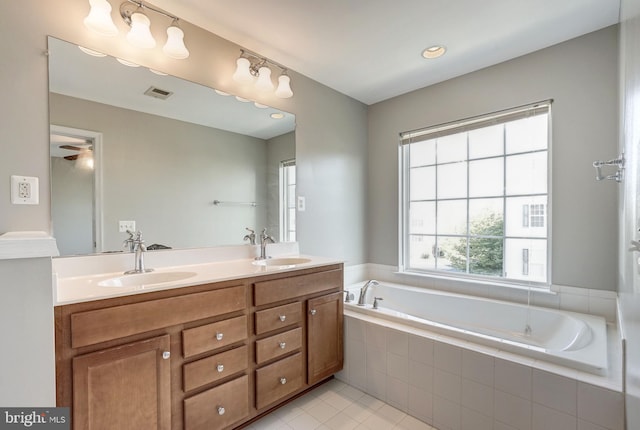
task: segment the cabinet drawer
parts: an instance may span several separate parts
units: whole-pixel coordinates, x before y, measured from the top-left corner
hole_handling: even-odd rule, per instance
[[[191,397],[184,400],[184,414],[185,430],[214,430],[226,428],[230,425],[248,416],[249,412],[249,402],[248,398],[249,390],[248,376],[245,375],[231,381]]]
[[[237,348],[184,365],[183,369],[184,375],[184,388],[185,392],[216,381],[248,368],[248,350],[247,346],[242,346]]]
[[[245,309],[246,305],[246,291],[244,286],[233,287],[181,296],[136,303],[108,308],[75,313],[71,315],[71,338],[72,348],[77,348],[162,328]]]
[[[247,316],[242,316],[217,322],[190,329],[183,330],[183,348],[184,358],[189,357],[241,341],[247,339]]]
[[[266,332],[300,323],[302,318],[302,304],[299,302],[289,304],[255,312],[255,331],[258,335]]]
[[[259,364],[294,351],[300,348],[302,343],[302,328],[297,328],[292,330],[268,337],[264,339],[256,341],[256,363]]]
[[[310,274],[255,283],[254,294],[254,304],[257,306],[289,299],[319,292],[338,288],[342,290],[343,282],[343,271],[339,269],[315,273]]]
[[[256,408],[260,409],[273,403],[299,389],[303,383],[303,375],[302,356],[300,352],[294,355],[283,359],[275,363],[256,370]]]

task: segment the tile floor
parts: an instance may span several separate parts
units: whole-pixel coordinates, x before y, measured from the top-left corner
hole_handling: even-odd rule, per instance
[[[286,405],[251,425],[246,429],[255,430],[407,430],[435,430],[434,428],[419,420],[341,381],[334,379]]]

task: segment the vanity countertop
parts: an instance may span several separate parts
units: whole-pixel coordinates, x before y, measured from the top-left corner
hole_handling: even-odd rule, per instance
[[[149,273],[153,276],[160,276],[167,275],[167,280],[173,275],[179,279],[147,284],[132,282],[128,278],[133,279],[137,277],[144,278],[144,274],[125,275],[121,272],[102,273],[97,275],[91,275],[64,277],[54,276],[54,305],[58,306],[63,305],[162,290],[244,278],[334,264],[339,264],[343,262],[323,257],[307,256],[300,255],[295,257],[309,260],[298,264],[266,265],[257,265],[253,259],[244,259],[159,268]],[[119,284],[120,279],[124,279],[124,286],[103,286],[99,284]]]

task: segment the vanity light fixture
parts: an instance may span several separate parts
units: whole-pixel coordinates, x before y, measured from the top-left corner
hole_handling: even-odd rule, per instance
[[[249,51],[241,49],[241,55],[236,61],[236,69],[232,77],[234,81],[241,83],[254,83],[255,87],[260,91],[273,91],[274,87],[271,77],[272,70],[269,66],[279,68],[281,73],[278,79],[278,86],[275,91],[275,95],[280,98],[289,98],[293,96],[293,92],[290,86],[290,78],[287,74],[286,68],[274,62]]]
[[[189,52],[184,43],[184,32],[178,26],[179,18],[164,12],[139,0],[127,0],[120,5],[120,14],[125,23],[131,27],[126,36],[127,41],[135,47],[142,49],[150,49],[156,46],[156,42],[150,30],[151,21],[145,12],[152,11],[171,19],[171,23],[167,29],[167,39],[162,51],[168,56],[175,59],[184,59],[189,56]],[[111,4],[106,0],[89,0],[91,8],[89,14],[84,21],[85,26],[103,36],[115,36],[119,33],[111,18]]]

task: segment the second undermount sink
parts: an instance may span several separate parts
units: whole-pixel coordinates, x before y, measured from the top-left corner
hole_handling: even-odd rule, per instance
[[[274,258],[262,260],[257,260],[253,262],[254,265],[265,266],[292,266],[307,263],[312,260],[308,258],[298,257],[284,257],[282,258]]]
[[[98,286],[105,287],[124,287],[141,286],[157,284],[170,282],[174,282],[190,278],[197,274],[194,272],[146,272],[148,273],[130,274],[111,278],[98,282]]]

